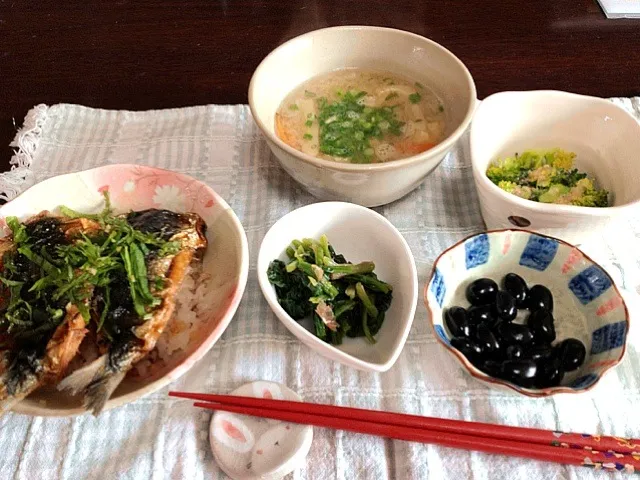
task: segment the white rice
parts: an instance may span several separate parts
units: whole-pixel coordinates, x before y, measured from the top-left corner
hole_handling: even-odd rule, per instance
[[[167,324],[154,349],[147,357],[136,364],[133,373],[135,377],[145,378],[154,375],[172,363],[172,358],[179,358],[187,353],[191,344],[199,342],[198,333],[203,322],[207,321],[207,317],[203,314],[206,310],[202,304],[209,286],[209,275],[202,273],[199,268],[188,272],[176,296],[176,304],[174,314]]]

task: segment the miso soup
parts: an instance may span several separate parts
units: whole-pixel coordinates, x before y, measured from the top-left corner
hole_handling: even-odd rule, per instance
[[[427,86],[387,72],[356,69],[344,69],[313,78],[299,86],[287,96],[280,106],[275,117],[275,130],[278,137],[293,148],[312,156],[341,162],[370,163],[385,162],[409,157],[430,149],[442,141],[445,135],[445,106]]]

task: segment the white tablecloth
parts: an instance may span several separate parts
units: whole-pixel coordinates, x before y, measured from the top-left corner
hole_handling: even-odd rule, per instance
[[[259,244],[267,229],[286,212],[316,201],[279,168],[254,124],[247,106],[209,106],[145,112],[103,111],[72,105],[36,106],[15,141],[17,170],[0,178],[0,193],[10,197],[35,182],[55,175],[111,163],[140,163],[181,171],[208,183],[229,202],[246,228],[251,254],[249,282],[239,310],[221,339],[200,363],[173,385],[174,389],[225,392],[253,379],[267,379],[285,383],[310,401],[551,429],[640,437],[640,397],[638,329],[632,329],[624,362],[602,380],[592,392],[579,395],[536,400],[488,388],[465,373],[434,339],[421,300],[407,344],[396,365],[386,374],[361,373],[325,359],[304,346],[281,325],[265,303],[256,280],[255,265]],[[165,390],[98,417],[36,418],[10,414],[0,418],[0,479],[200,479],[223,478],[208,447],[208,413],[194,409],[188,401],[169,400]],[[317,429],[306,466],[292,475],[296,479],[523,479],[608,478],[606,473],[339,432]],[[377,209],[399,228],[413,250],[421,282],[425,282],[436,255],[454,242],[483,228],[468,158],[468,141],[466,137],[418,189],[400,201]],[[627,229],[611,233],[599,244],[586,245],[585,249],[611,273],[620,285],[637,296],[640,280],[639,228],[632,218]],[[638,98],[614,100],[639,115],[640,102]],[[623,242],[632,242],[637,249],[622,248]]]

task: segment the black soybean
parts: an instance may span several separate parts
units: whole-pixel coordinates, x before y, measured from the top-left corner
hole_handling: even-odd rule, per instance
[[[492,360],[485,360],[477,367],[482,371],[491,376],[496,377],[500,377],[502,374],[502,366],[500,362]]]
[[[502,373],[506,379],[518,385],[528,388],[534,385],[535,379],[537,372],[537,363],[531,360],[522,360],[508,360],[502,363]]]
[[[501,338],[508,344],[529,344],[533,339],[533,335],[531,331],[527,326],[508,322],[503,322],[496,328]]]
[[[586,348],[582,342],[573,338],[565,340],[558,346],[560,360],[565,371],[573,371],[580,367],[584,362],[586,355]]]
[[[507,359],[512,360],[521,359],[524,355],[524,349],[521,345],[515,344],[511,345],[509,345],[506,350],[506,355]]]
[[[529,291],[529,297],[527,302],[528,308],[532,311],[542,308],[548,310],[549,312],[553,312],[553,305],[554,307],[553,297],[549,289],[542,285],[534,285]]]
[[[473,361],[477,359],[484,353],[482,347],[476,342],[470,339],[466,338],[459,337],[451,338],[451,345],[465,355],[469,360]]]
[[[515,319],[517,315],[516,301],[514,297],[509,293],[505,291],[500,291],[496,293],[495,307],[497,316],[503,320],[507,321],[511,321]]]
[[[476,338],[478,342],[482,347],[485,354],[491,354],[495,353],[499,351],[501,346],[499,341],[487,325],[483,324],[478,326],[476,334]]]
[[[503,281],[504,289],[512,295],[515,299],[517,308],[521,308],[525,307],[529,292],[527,285],[524,279],[518,275],[514,273],[509,273],[504,277]]]
[[[538,362],[538,370],[535,381],[535,386],[538,388],[546,388],[558,386],[562,380],[564,375],[561,359],[554,355],[546,359],[542,362]]]
[[[552,356],[553,350],[550,345],[534,345],[525,352],[525,357],[536,361],[545,360]]]
[[[536,341],[542,343],[550,343],[554,341],[556,337],[553,315],[547,310],[542,308],[532,311],[527,320],[527,323],[533,334]]]
[[[445,324],[454,337],[458,337],[462,336],[466,337],[470,337],[470,326],[467,311],[463,308],[458,306],[447,309],[444,316]]]
[[[468,309],[457,306],[450,308],[444,313],[444,322],[452,336],[451,345],[462,353],[478,369],[493,377],[503,379],[526,388],[548,388],[560,385],[565,373],[579,368],[585,361],[586,349],[583,343],[576,339],[568,339],[556,346],[551,345],[556,337],[553,313],[554,302],[552,293],[544,285],[535,285],[529,289],[524,279],[513,272],[503,278],[504,291],[500,291],[495,281],[486,277],[476,280],[466,287],[466,296],[471,305]],[[513,323],[520,308],[527,308],[530,312],[526,325]]]
[[[495,315],[491,306],[489,305],[485,305],[481,306],[473,306],[468,309],[469,323],[474,325],[481,324],[489,324],[493,325],[496,320]]]
[[[481,278],[469,284],[466,290],[466,295],[467,299],[472,305],[477,306],[490,304],[494,302],[499,288],[494,280],[486,278]]]

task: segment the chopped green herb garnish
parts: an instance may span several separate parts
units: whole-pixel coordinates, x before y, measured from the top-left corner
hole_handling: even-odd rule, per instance
[[[410,103],[415,104],[419,103],[421,100],[421,95],[417,92],[416,92],[409,95],[408,98],[410,102]]]
[[[179,246],[176,242],[168,242],[154,235],[141,232],[130,225],[125,217],[113,216],[107,192],[105,194],[105,209],[99,214],[82,214],[65,207],[60,207],[60,213],[69,219],[82,218],[91,219],[99,223],[100,228],[92,229],[89,235],[81,232],[71,241],[66,240],[58,219],[45,219],[47,236],[39,237],[32,233],[38,228],[38,221],[28,225],[22,224],[12,217],[7,218],[7,222],[12,230],[15,249],[9,250],[2,258],[4,275],[0,278],[8,303],[0,320],[0,328],[15,337],[32,337],[50,332],[57,327],[64,318],[64,309],[70,304],[75,306],[86,322],[90,321],[90,303],[96,289],[101,289],[102,312],[96,321],[99,330],[103,328],[110,308],[111,284],[120,271],[129,284],[133,306],[138,315],[144,318],[147,314],[147,308],[158,305],[157,288],[150,290],[146,261],[146,255],[153,252],[156,257],[177,253]],[[50,235],[58,235],[58,242],[49,241]]]
[[[313,137],[311,134],[307,133],[306,133],[303,135],[303,139],[307,140],[311,140]]]
[[[367,93],[363,91],[347,91],[339,102],[330,103],[324,96],[317,100],[318,110],[318,121],[320,129],[320,152],[332,156],[350,158],[353,163],[369,163],[374,153],[370,143],[371,138],[383,138],[385,134],[400,136],[403,123],[396,119],[393,107],[367,107],[362,104],[362,99]]]
[[[295,111],[299,110],[299,108],[297,104],[291,104],[290,106],[289,104],[289,109],[293,111]]]
[[[313,125],[313,121],[312,120],[308,120],[305,122],[305,126],[307,127],[311,127]]]

